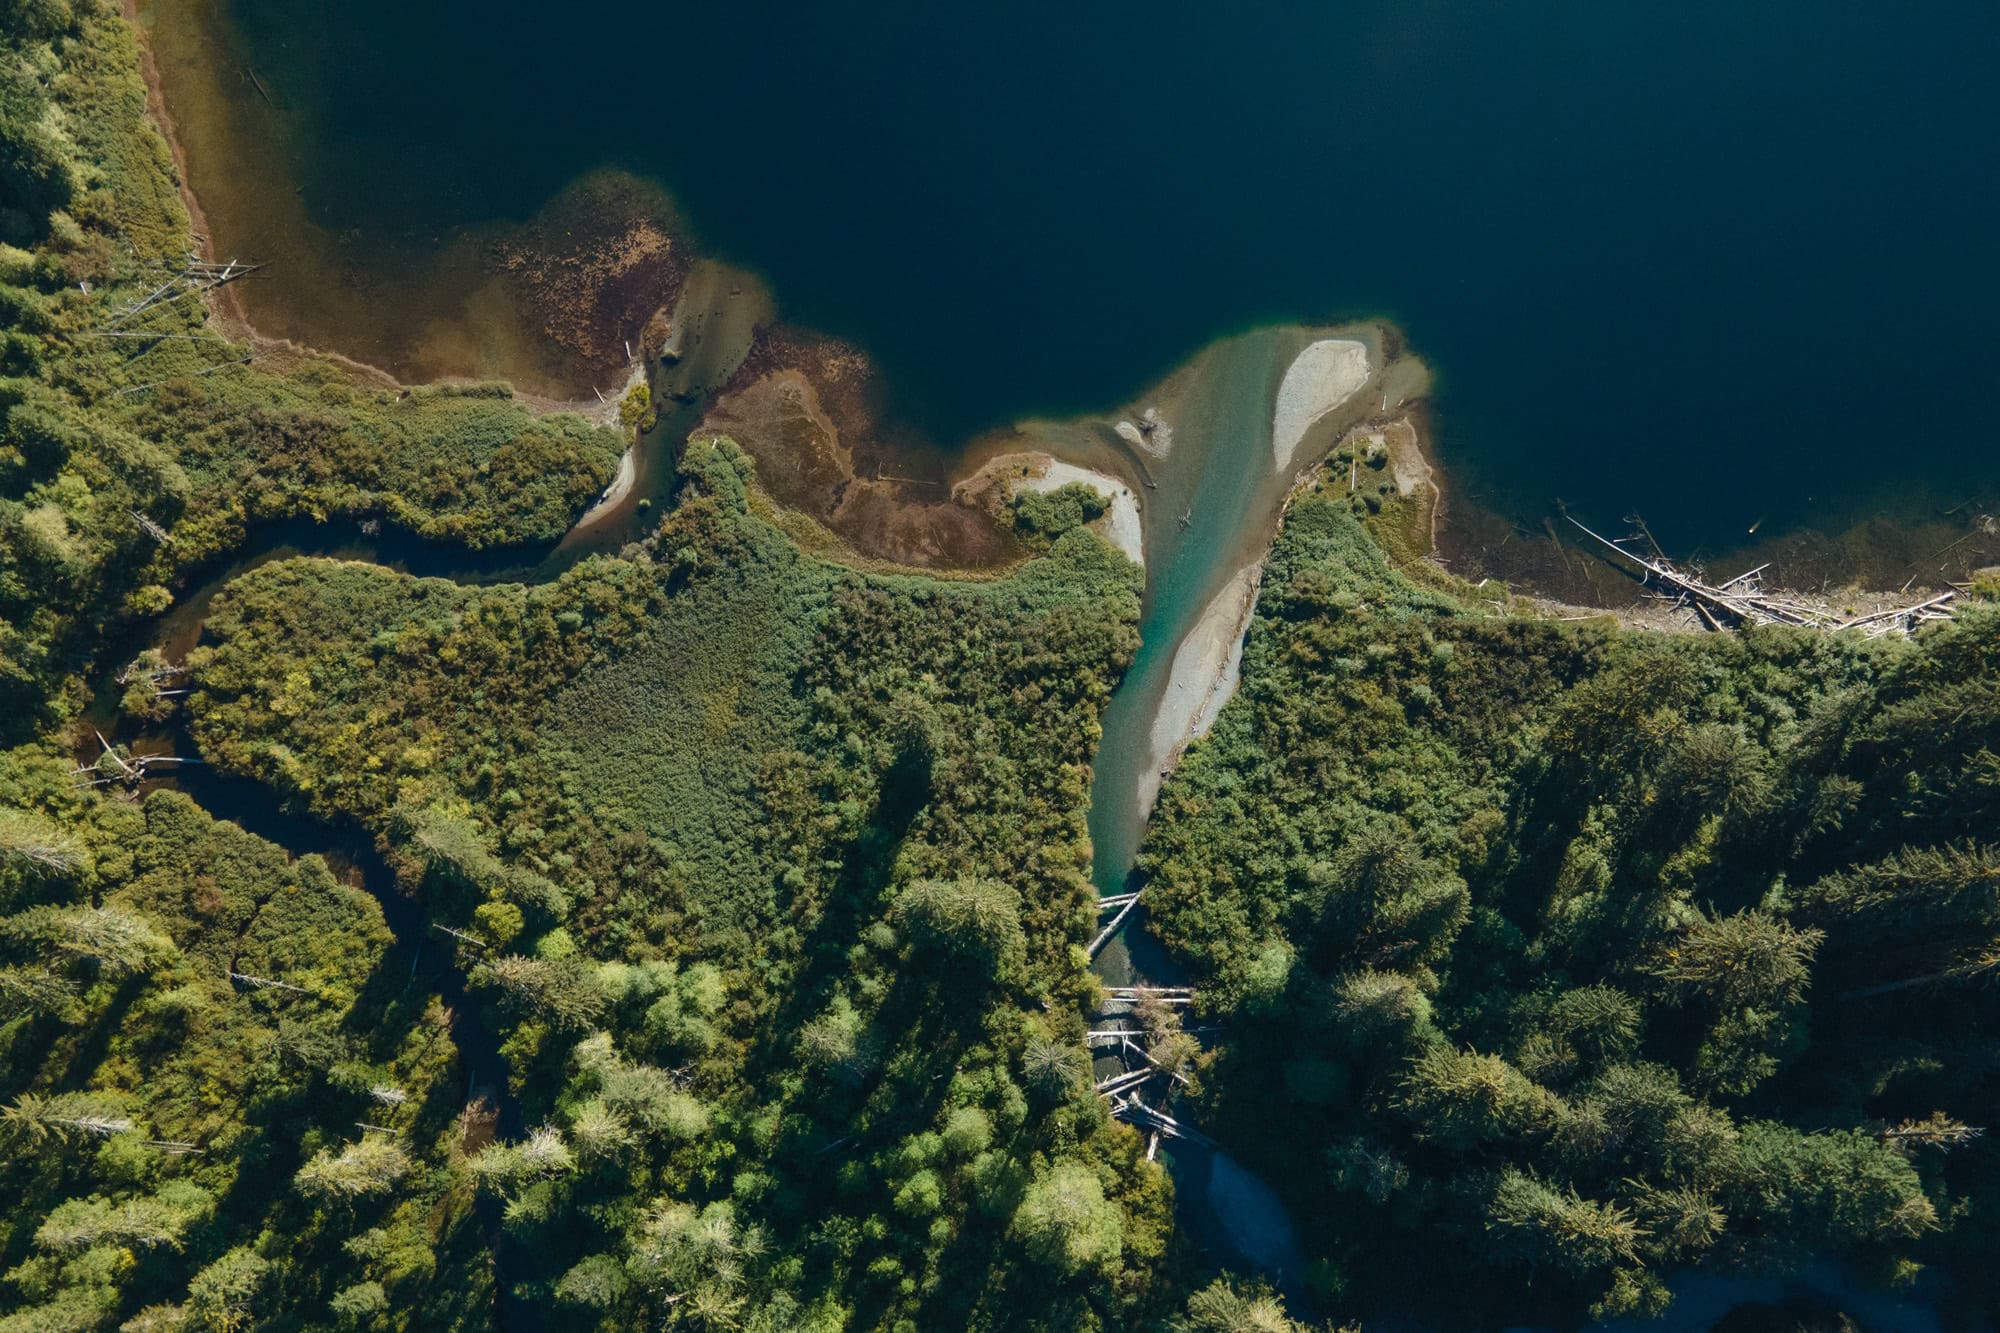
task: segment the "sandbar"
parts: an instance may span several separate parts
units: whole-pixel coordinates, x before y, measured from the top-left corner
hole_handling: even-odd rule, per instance
[[[1291,467],[1300,444],[1313,424],[1353,396],[1367,381],[1371,372],[1367,350],[1364,343],[1349,339],[1322,339],[1305,346],[1287,370],[1277,394],[1272,427],[1274,466],[1281,472]]]
[[[1138,501],[1130,487],[1109,474],[1050,459],[1038,474],[1017,480],[1010,489],[1014,493],[1021,491],[1050,492],[1072,483],[1084,484],[1099,492],[1109,503],[1108,511],[1091,525],[1092,529],[1136,564],[1144,565],[1144,553]]]
[[[578,520],[572,530],[584,529],[616,510],[633,489],[637,474],[636,455],[637,445],[627,448],[621,456],[614,478],[600,496]]]
[[[1205,606],[1199,619],[1176,648],[1166,688],[1155,714],[1151,736],[1152,761],[1140,776],[1137,795],[1141,818],[1148,816],[1164,777],[1190,742],[1210,728],[1237,686],[1244,638],[1254,608],[1262,572],[1261,559],[1239,570]]]

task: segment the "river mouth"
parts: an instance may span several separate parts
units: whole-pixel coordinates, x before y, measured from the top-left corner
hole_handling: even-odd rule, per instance
[[[285,340],[330,350],[405,380],[499,376],[541,401],[590,407],[626,381],[647,329],[683,288],[703,249],[769,275],[789,324],[770,312],[745,372],[800,371],[823,399],[840,397],[831,363],[865,359],[871,403],[830,404],[823,448],[852,453],[852,474],[788,501],[865,558],[925,568],[996,568],[1020,557],[1005,534],[937,504],[1014,420],[1119,398],[1231,328],[1388,311],[1444,370],[1433,415],[1455,497],[1439,536],[1456,565],[1590,605],[1630,602],[1634,589],[1539,540],[1562,501],[1601,528],[1636,506],[1678,555],[1749,567],[1773,556],[1792,586],[1953,577],[1999,559],[2000,454],[1955,446],[1985,431],[1975,361],[1992,301],[1980,274],[1932,271],[1949,246],[1896,245],[1911,300],[1879,273],[1857,297],[1832,278],[1857,252],[1849,144],[1804,142],[1798,171],[1836,174],[1845,203],[1801,235],[1796,203],[1754,177],[1711,201],[1682,177],[1625,177],[1641,143],[1689,135],[1687,99],[1594,86],[1476,102],[1484,127],[1457,120],[1498,69],[1479,57],[1536,38],[1619,52],[1648,19],[1607,13],[1579,25],[1477,11],[1425,22],[1359,7],[1280,25],[1214,17],[1186,32],[1092,16],[1069,23],[1076,60],[1111,52],[1059,128],[1007,80],[1022,34],[990,31],[948,63],[921,58],[921,35],[894,12],[756,25],[721,7],[681,3],[598,32],[501,5],[468,14],[447,3],[417,19],[378,3],[327,11],[286,0],[145,0],[138,13],[210,252],[269,261],[256,278],[222,292],[276,356]],[[1756,88],[1781,78],[1761,23],[1662,63],[1687,74],[1744,63]],[[1273,71],[1329,68],[1382,93],[1382,113],[1355,117]],[[1924,123],[1908,151],[1957,152],[1923,117],[1953,68],[1926,59],[1926,89],[1870,102]],[[1218,105],[1171,76],[1195,50],[1237,74],[1244,106]],[[691,53],[681,76],[656,91],[618,73],[623,54],[658,44]],[[1707,268],[1653,262],[1684,249],[1686,208],[1711,214]],[[1716,174],[1732,182],[1730,152],[1754,155],[1760,119],[1733,123]],[[1881,34],[1827,34],[1840,59],[1876,59]],[[869,98],[819,96],[836,57]],[[1146,170],[1170,144],[1197,174]],[[1834,308],[1773,306],[1823,288]],[[1496,152],[1521,179],[1488,182]],[[1644,204],[1658,188],[1674,190],[1671,210]],[[753,421],[771,404],[737,401]]]
[[[1107,709],[1092,795],[1093,881],[1104,896],[1124,892],[1159,784],[1189,741],[1206,729],[1234,686],[1234,665],[1256,596],[1259,572],[1288,498],[1342,436],[1368,422],[1408,423],[1429,385],[1428,371],[1384,325],[1319,327],[1289,326],[1259,330],[1216,344],[1162,382],[1115,420],[1047,429],[1055,451],[1083,434],[1127,444],[1127,458],[1139,466],[1148,573],[1137,657]],[[1359,359],[1352,381],[1328,381],[1321,404],[1289,424],[1286,439],[1276,440],[1288,378],[1325,347]],[[1134,446],[1124,437],[1144,423],[1153,423]]]
[[[303,206],[267,231],[226,231],[225,214],[255,217],[297,166],[275,139],[265,154],[230,160],[198,147],[190,156],[190,179],[213,204],[211,243],[276,261],[270,282],[243,292],[252,321],[276,336],[332,347],[405,378],[504,374],[532,394],[589,404],[588,389],[615,390],[634,360],[622,334],[643,330],[650,303],[692,283],[693,264],[661,201],[582,190],[523,223],[495,223],[448,236],[416,226],[388,239],[314,227]],[[1282,390],[1284,340],[1319,335],[1281,326],[1223,341],[1168,382],[1203,381],[1209,392],[1181,388],[1190,407],[1176,414],[1181,439],[1207,440],[1155,475],[1147,452],[1116,429],[1132,415],[1049,431],[1050,452],[1117,470],[1147,489],[1148,580],[1140,656],[1105,717],[1091,816],[1099,891],[1126,889],[1153,792],[1186,731],[1178,721],[1162,738],[1159,720],[1178,680],[1212,676],[1213,652],[1180,669],[1191,634],[1226,651],[1255,595],[1255,572],[1285,480],[1246,467],[1248,457],[1269,462],[1269,401]],[[807,514],[821,502],[831,529],[865,555],[915,564],[993,564],[1011,558],[1003,541],[983,549],[969,536],[902,525],[904,514],[919,510],[948,450],[917,442],[815,480],[792,502]],[[690,430],[734,424],[709,419],[702,405],[714,390],[751,391],[758,380],[737,381],[749,353],[727,369],[689,370],[646,446],[633,459],[633,487],[564,544],[565,559],[616,547],[645,530],[647,508],[670,488],[672,447]],[[240,124],[284,115],[294,90],[282,81],[267,88],[247,47],[222,58],[182,55],[217,78],[216,115]],[[1551,488],[1547,470],[1515,480],[1501,448],[1471,478],[1497,482],[1495,505],[1518,511]],[[1167,965],[1120,937],[1099,960],[1106,977],[1168,979]],[[1763,463],[1751,472],[1759,503],[1796,511],[1782,468]],[[1468,441],[1503,439],[1491,410],[1458,415]],[[781,430],[760,439],[752,414],[745,442],[767,462],[794,442]],[[599,250],[618,257],[609,278],[573,272]],[[566,249],[567,233],[568,216],[590,221],[588,243]],[[1029,425],[1005,433],[1008,447],[1045,438]],[[1206,713],[1214,686],[1186,703],[1189,720]],[[1621,481],[1626,496],[1659,484],[1655,475]],[[675,375],[679,360],[647,370],[657,387]],[[1135,301],[1125,316],[1136,325],[1158,310]],[[200,179],[237,182],[242,196],[232,203],[225,184],[205,188]],[[201,138],[199,113],[191,113],[184,142]],[[978,306],[961,302],[956,319],[980,319]],[[524,234],[541,238],[532,254],[514,247]],[[1113,311],[1093,322],[1117,338]],[[1600,505],[1619,488],[1592,482]],[[1571,430],[1567,466],[1582,462]],[[874,508],[848,501],[872,494],[883,498]],[[1756,526],[1732,513],[1721,524]],[[1674,442],[1654,427],[1650,443]],[[1771,532],[1797,518],[1780,513]],[[1149,266],[1149,282],[1171,265]],[[1610,391],[1591,386],[1600,406]]]

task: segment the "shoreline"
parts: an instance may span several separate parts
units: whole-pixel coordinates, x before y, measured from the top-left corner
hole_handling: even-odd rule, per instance
[[[630,493],[636,481],[638,472],[635,454],[638,446],[633,444],[622,454],[612,481],[584,513],[580,516],[572,527],[571,532],[581,532],[612,516]]]
[[[1133,408],[1078,422],[1035,423],[1030,437],[1080,450],[1093,444],[1146,473],[1145,524],[1150,562],[1161,576],[1149,582],[1141,623],[1142,648],[1113,705],[1094,782],[1092,826],[1098,854],[1093,876],[1105,892],[1124,881],[1163,783],[1194,741],[1211,729],[1240,684],[1242,655],[1267,562],[1294,499],[1322,477],[1324,464],[1354,432],[1408,426],[1411,399],[1425,396],[1430,373],[1392,328],[1377,320],[1334,325],[1272,325],[1220,340],[1172,371],[1135,402],[1158,405],[1146,418],[1156,433],[1173,428],[1178,437],[1168,458],[1158,459],[1115,428],[1131,420]],[[1278,404],[1281,379],[1301,383],[1301,369],[1314,391],[1303,398],[1293,389],[1290,427]],[[1344,375],[1319,376],[1314,363],[1329,360]]]
[[[1580,548],[1551,543],[1528,527],[1525,517],[1483,507],[1477,498],[1458,493],[1430,420],[1415,425],[1423,482],[1433,497],[1424,557],[1463,574],[1500,580],[1529,598],[1613,614],[1630,611],[1640,601],[1640,585]],[[1708,556],[1720,566],[1773,562],[1779,582],[1798,589],[1888,591],[1897,584],[1943,587],[1954,571],[1928,558],[1942,553],[1977,554],[1988,563],[2000,560],[2000,534],[1969,526],[1899,514],[1869,518],[1838,532],[1804,524]],[[493,376],[446,374],[407,382],[384,367],[348,352],[262,331],[232,284],[208,293],[209,310],[223,334],[247,344],[256,360],[284,373],[308,362],[330,363],[376,387],[403,394],[420,384],[490,383]],[[152,28],[140,20],[140,0],[120,0],[120,10],[136,36],[148,115],[173,161],[176,188],[196,242],[205,253],[212,244],[210,222],[189,172],[187,145],[169,109]],[[1149,410],[1116,413],[1115,436],[1142,473],[1170,460],[1173,428]],[[524,392],[507,379],[516,401],[537,415],[566,411],[609,424],[617,420],[617,397],[596,401]],[[969,439],[949,449],[941,484],[954,493],[995,448]],[[883,511],[922,507],[908,486],[895,486],[881,498]],[[577,528],[599,521],[625,497],[605,495],[580,517]],[[991,562],[976,555],[960,561],[940,550],[932,553],[940,568],[980,568]],[[661,309],[672,309],[687,280],[685,270],[658,296]],[[671,237],[692,264],[699,254],[678,230]],[[1300,427],[1293,451],[1324,414],[1315,414]],[[1980,565],[1961,563],[1954,570],[1962,578]],[[724,385],[711,385],[717,400]]]
[[[1274,466],[1281,470],[1294,466],[1299,449],[1314,426],[1348,402],[1377,373],[1365,344],[1354,339],[1322,338],[1302,349],[1286,369],[1277,392],[1270,431]]]
[[[1095,490],[1107,503],[1106,513],[1083,525],[1142,569],[1147,567],[1141,503],[1130,483],[1108,472],[1061,460],[1046,452],[1040,450],[1001,454],[988,459],[970,474],[954,482],[950,494],[955,502],[981,507],[995,514],[1017,495],[1026,492],[1048,493],[1070,484],[1083,484]]]
[[[138,0],[120,0],[120,9],[133,32],[138,51],[141,79],[146,91],[147,116],[168,150],[181,203],[189,219],[190,239],[201,253],[209,251],[211,229],[206,213],[193,186],[186,148],[168,104],[149,25],[141,21]],[[381,367],[338,351],[307,346],[290,339],[264,334],[251,321],[238,292],[228,284],[205,293],[210,313],[226,336],[249,344],[255,357],[271,356],[328,360],[382,388],[405,393],[412,388]]]
[[[506,382],[515,401],[537,416],[569,412],[607,425],[617,422],[617,400],[559,396],[520,388],[513,374],[447,373],[405,378],[385,366],[336,346],[268,331],[258,326],[239,290],[232,284],[211,289],[205,296],[210,315],[222,335],[247,345],[255,361],[265,363],[282,375],[311,362],[330,363],[371,387],[399,393],[430,385],[464,385]],[[213,226],[194,183],[186,140],[170,108],[152,24],[141,19],[141,0],[119,0],[119,10],[134,35],[141,81],[145,89],[146,116],[169,153],[177,194],[189,222],[189,241],[195,250],[213,260]],[[662,306],[669,306],[683,280],[675,279]],[[628,363],[643,370],[643,356]]]

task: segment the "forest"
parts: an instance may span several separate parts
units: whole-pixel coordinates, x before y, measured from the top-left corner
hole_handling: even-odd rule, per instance
[[[1165,788],[1143,856],[1154,925],[1228,1024],[1201,1082],[1203,1118],[1292,1192],[1313,1238],[1315,1288],[1341,1309],[1382,1310],[1420,1299],[1447,1323],[1475,1317],[1454,1300],[1518,1292],[1514,1319],[1657,1313],[1677,1271],[1786,1272],[1833,1255],[1892,1287],[1941,1269],[1962,1285],[1965,1308],[1991,1310],[1996,1174],[1986,1125],[2000,1089],[1994,984],[2000,951],[2000,609],[1989,596],[1914,641],[1792,630],[1676,635],[1495,614],[1439,578],[1411,579],[1389,567],[1335,484],[1295,502],[1266,572],[1237,697]],[[1482,1271],[1476,1285],[1435,1279]]]
[[[458,552],[546,549],[610,479],[631,428],[530,410],[503,384],[397,387],[326,357],[269,357],[223,331],[186,273],[193,241],[170,154],[149,118],[133,29],[106,0],[20,0],[0,7],[0,1333],[242,1329],[1173,1330],[1183,1333],[1539,1324],[1663,1312],[1686,1273],[1786,1274],[1829,1262],[1884,1290],[1935,1290],[1958,1327],[1993,1322],[1995,996],[2000,964],[2000,588],[1976,585],[1957,619],[1907,641],[1785,631],[1683,636],[1507,614],[1422,564],[1394,566],[1336,480],[1295,500],[1268,562],[1236,697],[1167,782],[1142,856],[1147,924],[1189,974],[1201,1040],[1150,1014],[1151,1057],[1187,1075],[1178,1109],[1285,1194],[1311,1264],[1292,1307],[1179,1225],[1173,1176],[1097,1094],[1085,1034],[1102,998],[1085,950],[1097,927],[1086,813],[1103,708],[1137,650],[1142,573],[1084,527],[1102,502],[1073,486],[1015,507],[1030,560],[985,580],[860,571],[800,550],[732,442],[690,441],[651,535],[540,583],[458,583],[349,560],[280,558],[223,584],[185,661],[153,650],[162,616],[276,523],[364,521]]]
[[[0,14],[0,388],[0,741],[16,741],[81,709],[75,683],[110,623],[165,611],[186,576],[240,547],[253,527],[288,518],[377,520],[473,548],[557,539],[610,478],[625,444],[620,433],[573,417],[532,415],[503,384],[392,388],[310,355],[283,371],[267,370],[248,347],[215,330],[202,288],[175,281],[187,270],[192,243],[169,152],[149,121],[132,33],[114,7],[91,1],[29,0]]]
[[[689,446],[681,500],[636,559],[588,562],[552,585],[475,590],[332,562],[282,562],[232,585],[194,659],[193,728],[203,754],[379,832],[427,909],[459,931],[472,988],[497,1013],[514,1092],[538,1130],[472,1159],[539,1272],[519,1278],[543,1299],[624,1328],[662,1315],[703,1328],[739,1317],[754,1327],[1128,1326],[1159,1306],[1168,1229],[1165,1179],[1093,1095],[1081,1049],[1091,897],[1082,813],[1098,712],[1135,645],[1137,571],[1092,535],[1074,530],[1016,575],[987,584],[868,578],[808,559],[745,509],[746,457],[727,444]]]

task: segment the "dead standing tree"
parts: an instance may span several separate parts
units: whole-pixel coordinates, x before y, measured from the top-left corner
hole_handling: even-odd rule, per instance
[[[190,296],[205,294],[258,271],[263,265],[233,260],[217,263],[201,259],[191,253],[183,265],[166,273],[163,281],[116,311],[104,331],[128,326],[130,321],[147,312],[177,303]]]
[[[272,989],[309,996],[314,993],[306,988],[283,981],[230,970],[226,970],[225,974],[230,981],[253,990],[268,990]]]

